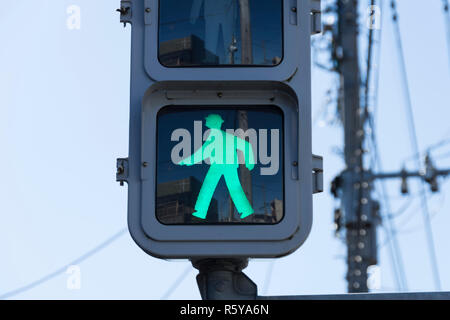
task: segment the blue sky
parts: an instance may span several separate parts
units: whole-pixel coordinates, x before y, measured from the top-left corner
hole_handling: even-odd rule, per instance
[[[119,6],[119,1],[60,0],[18,0],[4,3],[0,16],[0,37],[2,41],[0,52],[0,166],[3,180],[0,184],[0,249],[3,258],[0,268],[0,295],[38,279],[75,259],[126,227],[127,189],[115,183],[115,158],[128,155],[128,135],[130,27],[123,29],[114,10]],[[450,86],[450,71],[441,1],[398,0],[401,26],[419,145],[422,150],[450,135],[449,115]],[[109,247],[81,263],[81,290],[68,290],[66,286],[67,277],[64,273],[37,287],[14,297],[21,299],[88,299],[95,298],[118,299],[158,299],[164,296],[168,288],[186,269],[189,263],[182,261],[161,261],[148,256],[125,234]],[[259,286],[260,294],[278,295],[336,293],[345,293],[345,246],[334,237],[332,215],[335,202],[329,192],[314,197],[314,224],[310,237],[300,249],[290,256],[276,260],[253,260],[245,271]],[[380,153],[386,170],[398,170],[412,154],[408,134],[407,121],[389,7],[384,5],[377,122]],[[394,211],[408,201],[412,201],[411,208],[396,220],[409,291],[425,291],[434,289],[422,221],[417,199],[400,197],[400,182],[392,182],[388,188]],[[432,197],[430,203],[442,288],[450,291],[450,257],[448,253],[450,219],[449,186],[442,183],[442,193]],[[313,151],[325,157],[325,186],[344,166],[342,160],[334,150],[342,147],[342,128],[328,123],[323,127],[320,115],[313,128]],[[323,109],[327,91],[334,85],[334,76],[316,68],[313,72],[313,115]],[[387,246],[381,246],[380,257],[382,291],[396,291]],[[199,299],[194,269],[173,293],[170,299]],[[81,6],[81,30],[68,30],[66,26],[66,8],[73,4]],[[442,157],[437,164],[442,167],[450,168],[450,158]],[[448,153],[448,146],[435,151],[436,155]],[[418,194],[415,184],[411,183],[412,195]],[[380,228],[380,244],[385,234]],[[267,276],[272,267],[270,284]],[[414,162],[406,164],[414,170]]]

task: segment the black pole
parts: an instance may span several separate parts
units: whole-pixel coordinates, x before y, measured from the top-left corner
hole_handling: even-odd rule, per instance
[[[228,259],[193,259],[191,260],[194,267],[200,271],[197,277],[197,283],[203,300],[255,300],[257,297],[257,285],[241,271],[246,268],[248,264],[248,259],[230,258]]]

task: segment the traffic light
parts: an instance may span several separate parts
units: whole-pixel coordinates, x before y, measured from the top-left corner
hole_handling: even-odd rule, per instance
[[[250,224],[276,224],[283,219],[283,151],[282,146],[283,112],[276,106],[207,107],[195,108],[173,106],[161,109],[157,116],[156,187],[156,216],[159,222],[167,225],[182,224],[227,224],[231,223]],[[238,127],[244,114],[249,128],[245,131]],[[275,206],[276,210],[270,207]]]
[[[121,2],[121,23],[132,23],[131,62],[130,132],[129,158],[118,160],[117,181],[128,183],[128,221],[130,233],[138,245],[149,254],[160,258],[277,257],[291,253],[307,239],[312,223],[312,194],[322,190],[321,157],[313,157],[311,149],[310,36],[316,32],[320,11],[317,7],[318,1],[288,0],[130,0]]]

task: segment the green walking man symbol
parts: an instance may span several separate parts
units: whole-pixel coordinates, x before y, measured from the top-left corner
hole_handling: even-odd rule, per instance
[[[215,114],[211,114],[206,117],[206,125],[210,130],[209,136],[201,148],[200,148],[192,155],[182,160],[177,164],[190,166],[204,161],[210,164],[210,166],[199,193],[195,206],[195,211],[192,215],[201,219],[206,219],[208,209],[215,190],[221,177],[224,176],[225,182],[233,202],[242,219],[246,218],[254,213],[253,209],[245,194],[239,179],[238,173],[239,163],[237,150],[241,151],[244,156],[245,166],[251,171],[255,164],[252,146],[249,142],[234,135],[220,129],[224,121],[220,115]]]

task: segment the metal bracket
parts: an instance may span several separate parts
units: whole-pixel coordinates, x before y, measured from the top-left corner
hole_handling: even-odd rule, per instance
[[[311,8],[311,13],[310,11],[311,19],[311,35],[313,35],[318,34],[322,32],[321,13],[321,0],[310,0]]]
[[[437,181],[438,173],[436,169],[430,156],[428,154],[425,158],[425,169],[423,173],[423,177],[426,182],[430,185],[431,189],[431,191],[435,193],[439,191],[439,186]]]
[[[313,155],[312,158],[312,168],[313,174],[312,172],[313,178],[313,194],[320,193],[324,191],[323,182],[323,157],[321,156]]]
[[[116,176],[116,181],[121,183],[120,184],[122,187],[126,181],[128,184],[128,175],[129,171],[128,158],[119,158],[120,159],[117,159],[116,169],[117,167]]]
[[[198,269],[199,273],[197,276],[197,283],[203,300],[256,300],[257,296],[257,285],[241,271],[248,265],[248,259],[211,259],[197,260],[193,259],[191,261],[194,267]]]
[[[129,0],[121,0],[121,5],[120,9],[115,10],[120,13],[120,22],[124,24],[124,27],[126,27],[126,24],[129,23],[131,24],[132,12],[131,5],[131,1]]]

